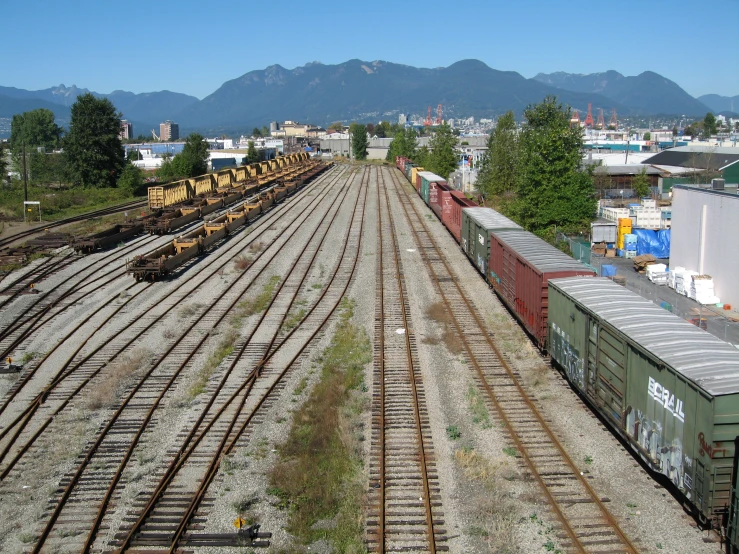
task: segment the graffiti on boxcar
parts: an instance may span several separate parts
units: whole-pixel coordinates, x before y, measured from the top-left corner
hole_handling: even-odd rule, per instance
[[[681,439],[677,436],[670,441],[665,440],[661,421],[649,418],[641,409],[635,409],[630,404],[626,410],[626,430],[628,434],[642,449],[648,453],[654,469],[669,478],[680,489],[691,489],[691,479],[685,479],[684,465],[692,466],[692,462],[687,456],[683,457],[683,448]]]
[[[565,371],[569,380],[579,388],[584,390],[585,385],[584,378],[584,361],[579,352],[570,342],[569,338],[561,328],[552,322],[553,335],[551,348],[552,356],[560,365]]]

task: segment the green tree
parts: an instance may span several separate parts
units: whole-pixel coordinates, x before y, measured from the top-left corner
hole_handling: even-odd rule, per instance
[[[633,177],[632,182],[632,187],[634,191],[638,198],[642,198],[650,196],[650,192],[651,192],[649,179],[647,173],[647,168],[643,167],[639,173]]]
[[[678,130],[677,126],[674,126],[672,129],[672,135],[673,137],[677,137],[679,133]]]
[[[245,160],[245,164],[249,164],[259,162],[261,158],[259,153],[255,147],[254,141],[248,141],[248,147],[247,152]]]
[[[343,131],[344,126],[342,122],[338,121],[333,123],[329,126],[328,130],[332,130],[340,132]]]
[[[453,170],[457,169],[459,157],[455,149],[457,142],[457,138],[453,133],[451,128],[446,123],[437,128],[429,143],[430,152],[428,162],[424,167],[428,170],[446,179]]]
[[[376,125],[374,131],[375,135],[379,138],[386,138],[390,136],[392,131],[391,130],[391,124],[387,121],[382,121]]]
[[[119,136],[121,115],[109,100],[95,98],[90,92],[78,97],[71,109],[70,129],[63,142],[67,161],[68,174],[73,184],[88,187],[114,187],[125,163],[125,152]]]
[[[400,156],[416,160],[416,155],[417,143],[415,130],[411,128],[407,129],[401,128],[395,132],[393,140],[390,145],[386,159],[388,161],[394,162],[396,157]]]
[[[367,149],[368,145],[367,132],[365,125],[357,123],[352,123],[350,127],[351,143],[352,153],[355,159],[359,160],[363,160],[367,158]]]
[[[8,165],[6,155],[6,150],[3,143],[0,141],[0,186],[2,186],[8,177]]]
[[[138,149],[134,148],[132,148],[127,151],[127,160],[132,161],[137,161],[141,159],[142,159],[141,155]]]
[[[592,177],[580,169],[583,138],[581,128],[570,128],[570,109],[565,110],[551,95],[541,103],[527,108],[524,114],[525,120],[519,139],[519,166],[515,200],[509,206],[508,213],[528,230],[547,238],[554,226],[561,227],[566,231],[577,231],[587,226],[594,216],[596,205]]]
[[[29,181],[35,184],[47,184],[56,183],[60,185],[65,180],[66,174],[66,158],[64,153],[40,152],[35,150],[27,154],[27,167],[29,174]]]
[[[156,173],[160,180],[165,183],[179,180],[188,177],[188,176],[180,172],[181,168],[174,163],[174,158],[169,154],[167,153],[162,156],[163,161],[161,166],[158,169]]]
[[[27,149],[42,147],[53,149],[59,146],[63,130],[56,124],[53,112],[47,109],[38,109],[14,115],[11,122],[11,132],[10,143],[11,151],[15,154],[20,154],[24,142]]]
[[[117,183],[118,188],[124,191],[131,196],[139,196],[145,194],[147,189],[141,169],[135,166],[131,163],[126,163]]]
[[[650,141],[651,139],[651,133],[649,132],[645,132],[643,136],[643,140],[646,141]]]
[[[515,193],[519,159],[519,149],[517,128],[513,112],[509,111],[499,118],[495,128],[488,139],[487,146],[488,150],[483,157],[477,180],[478,191],[486,198],[493,196],[507,195]]]
[[[716,133],[716,120],[714,115],[710,112],[708,112],[705,117],[703,121],[703,137],[708,138]]]
[[[261,129],[261,133],[262,137],[267,137],[271,136],[271,133],[269,127],[265,125]]]
[[[262,137],[262,133],[260,129],[256,127],[252,129],[252,137],[258,138]]]
[[[172,159],[173,168],[175,173],[185,178],[193,177],[205,174],[208,168],[207,163],[209,155],[208,152],[208,144],[204,137],[197,133],[192,133],[187,138],[183,150]]]

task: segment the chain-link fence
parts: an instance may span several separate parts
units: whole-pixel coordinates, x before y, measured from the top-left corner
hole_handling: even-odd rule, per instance
[[[595,270],[595,268],[591,264],[591,249],[589,245],[578,240],[569,238],[562,233],[556,232],[556,242],[563,242],[568,244],[570,252],[573,258],[577,259],[585,265]]]

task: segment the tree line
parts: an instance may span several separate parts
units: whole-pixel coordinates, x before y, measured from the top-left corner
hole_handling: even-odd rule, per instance
[[[122,116],[108,98],[98,98],[88,93],[79,96],[71,108],[69,131],[65,133],[63,129],[56,124],[53,112],[46,109],[38,109],[12,116],[9,145],[11,162],[14,170],[23,176],[24,166],[31,184],[48,184],[52,183],[82,188],[120,188],[130,195],[144,194],[146,190],[143,172],[130,162],[139,157],[138,151],[130,150],[128,160],[119,134]],[[187,139],[183,151],[175,156],[166,160],[156,174],[161,180],[168,181],[200,175],[207,172],[208,144],[200,134],[190,134]],[[7,173],[4,154],[0,150],[0,169],[3,175]]]

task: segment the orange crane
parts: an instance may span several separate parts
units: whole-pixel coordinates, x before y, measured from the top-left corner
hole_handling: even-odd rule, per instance
[[[432,110],[431,106],[428,106],[428,113],[426,118],[424,121],[424,126],[428,126],[427,127],[432,125],[432,121],[431,116]]]
[[[437,125],[441,125],[442,123],[442,105],[440,102],[437,107],[437,111],[436,115],[437,115],[435,124]]]

